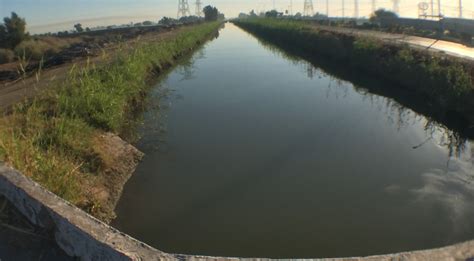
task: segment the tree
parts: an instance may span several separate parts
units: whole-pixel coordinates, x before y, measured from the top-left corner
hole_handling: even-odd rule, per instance
[[[241,19],[245,19],[249,17],[249,15],[245,13],[241,12],[240,14],[239,12],[238,18]]]
[[[383,26],[384,24],[384,22],[396,19],[398,19],[398,15],[396,13],[382,9],[378,9],[371,15],[370,20],[373,23],[377,23]]]
[[[146,20],[148,21],[144,21],[142,24],[145,26],[149,26],[153,25],[153,22]]]
[[[182,17],[181,17],[178,21],[184,24],[195,23],[201,20],[202,19],[196,16],[184,16]]]
[[[279,16],[279,13],[275,10],[270,10],[272,11],[268,11],[265,13],[265,17],[270,18],[275,18]]]
[[[205,16],[205,20],[208,21],[216,21],[218,18],[219,13],[217,8],[209,5],[205,7],[204,6],[203,11]]]
[[[75,30],[79,33],[82,33],[84,30],[82,26],[82,24],[78,23],[74,25]]]
[[[218,20],[225,20],[225,15],[222,13],[218,12]]]
[[[12,48],[9,46],[8,39],[6,28],[3,24],[0,24],[0,48]]]
[[[175,19],[167,17],[163,17],[159,22],[159,24],[164,25],[171,25],[176,23],[178,21]]]
[[[21,18],[14,12],[12,12],[10,17],[5,17],[4,22],[0,27],[0,47],[12,49],[24,40],[28,38],[28,33],[26,33],[26,23],[25,19]]]

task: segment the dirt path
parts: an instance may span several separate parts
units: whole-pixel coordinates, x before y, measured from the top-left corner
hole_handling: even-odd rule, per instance
[[[141,35],[134,39],[118,44],[113,45],[101,50],[102,54],[97,56],[77,58],[71,62],[55,67],[53,67],[35,74],[29,77],[9,82],[0,83],[0,111],[2,111],[17,103],[33,97],[41,91],[45,89],[62,83],[66,78],[69,70],[74,66],[81,68],[87,65],[88,62],[97,65],[105,62],[119,49],[124,46],[127,49],[133,49],[133,46],[141,42],[157,42],[170,37],[190,26],[184,26],[179,28],[174,29],[164,32],[152,32]]]

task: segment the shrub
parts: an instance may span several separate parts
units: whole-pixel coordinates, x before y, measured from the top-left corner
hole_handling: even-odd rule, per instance
[[[4,23],[0,25],[0,47],[12,49],[20,43],[25,40],[30,36],[26,33],[25,29],[26,27],[26,23],[25,19],[19,17],[16,13],[12,12],[10,17],[4,17]]]
[[[12,62],[14,59],[15,55],[13,51],[6,49],[0,49],[0,64]]]
[[[42,38],[33,39],[26,41],[24,41],[15,48],[14,51],[16,56],[34,60],[40,60],[41,58],[50,56],[57,53],[63,49],[68,48],[72,44],[81,40],[78,38],[73,38],[63,39],[55,37],[40,37]]]
[[[25,41],[20,44],[14,49],[15,55],[19,57],[23,57],[27,59],[40,60],[44,55],[44,46],[43,46],[35,40],[31,40],[29,41]]]

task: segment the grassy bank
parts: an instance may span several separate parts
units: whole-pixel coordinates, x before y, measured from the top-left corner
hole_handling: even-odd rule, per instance
[[[110,62],[98,66],[90,64],[82,68],[74,68],[70,70],[66,81],[59,86],[54,87],[32,101],[26,102],[15,107],[11,112],[0,119],[0,159],[46,187],[53,192],[96,215],[100,216],[103,211],[93,187],[101,179],[101,175],[108,168],[104,164],[106,160],[97,148],[101,146],[99,137],[107,131],[120,135],[128,131],[133,125],[136,107],[140,107],[150,86],[150,77],[161,73],[175,63],[179,57],[189,53],[215,33],[220,25],[216,22],[197,25],[181,29],[171,36],[157,42],[140,42],[131,47],[124,46],[110,57],[105,58]]]
[[[406,45],[392,44],[372,38],[359,37],[316,28],[301,21],[296,21],[277,19],[248,19],[235,21],[237,25],[263,39],[282,47],[297,49],[299,53],[304,53],[306,58],[323,60],[354,69],[361,73],[372,75],[387,80],[415,93],[424,99],[436,109],[447,115],[456,114],[462,115],[463,120],[469,121],[467,125],[474,127],[474,66],[464,61],[453,58],[449,58],[434,54],[424,50],[411,48]]]

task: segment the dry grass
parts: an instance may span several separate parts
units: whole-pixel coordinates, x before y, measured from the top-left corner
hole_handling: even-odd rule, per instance
[[[43,37],[33,38],[29,40],[24,41],[17,46],[14,51],[16,56],[19,57],[26,58],[24,59],[40,60],[44,57],[53,55],[69,47],[73,44],[78,43],[83,41],[80,37],[70,38],[62,38],[49,36]]]

